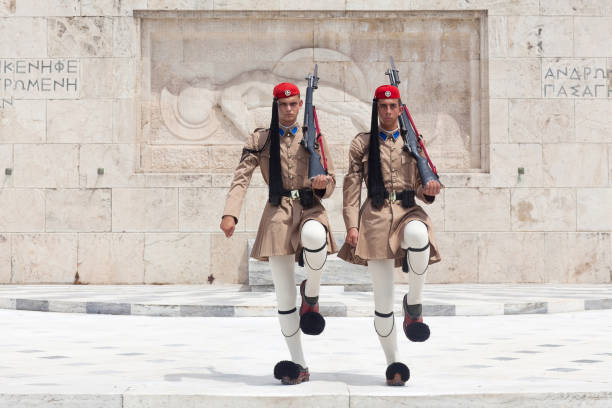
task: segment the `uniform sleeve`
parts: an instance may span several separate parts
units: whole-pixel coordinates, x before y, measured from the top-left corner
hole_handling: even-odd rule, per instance
[[[258,140],[256,132],[250,139],[245,146],[240,162],[235,170],[234,177],[227,195],[225,205],[223,212],[223,216],[229,215],[234,217],[237,223],[247,189],[250,183],[253,172],[259,164],[259,159],[258,154],[248,151],[248,149],[258,146],[257,140]]]
[[[349,152],[349,158],[348,173],[344,176],[343,191],[343,217],[347,231],[351,228],[359,228],[359,211],[361,199],[361,187],[363,176],[362,159],[364,154],[363,147],[358,139],[354,138],[351,144]]]
[[[322,198],[329,198],[335,189],[336,183],[336,179],[334,167],[329,148],[326,141],[325,137],[321,134],[321,140],[322,144],[321,148],[324,155],[327,163],[327,167],[328,175],[331,176],[331,180],[327,185],[325,190],[321,190],[317,190],[317,194]],[[322,195],[319,191],[323,193]]]
[[[423,189],[422,180],[418,168],[416,164],[416,160],[414,160],[413,165],[416,176],[416,181],[413,187],[416,197],[427,204],[432,204],[435,200],[435,196],[431,196],[423,194]],[[421,152],[419,148],[419,154],[424,157]]]

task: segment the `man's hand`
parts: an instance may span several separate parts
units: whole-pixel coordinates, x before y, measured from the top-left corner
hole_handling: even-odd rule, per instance
[[[348,230],[346,238],[346,242],[352,247],[356,247],[358,239],[358,229],[354,227],[353,227]]]
[[[331,179],[331,176],[327,175],[318,175],[312,179],[311,185],[312,189],[324,190]]]
[[[430,196],[434,196],[440,193],[441,186],[439,182],[435,180],[430,180],[426,185],[423,190],[423,194]]]
[[[220,226],[221,230],[225,233],[226,237],[229,238],[232,236],[235,229],[235,224],[236,226],[235,220],[233,216],[226,215],[222,217],[222,220]]]

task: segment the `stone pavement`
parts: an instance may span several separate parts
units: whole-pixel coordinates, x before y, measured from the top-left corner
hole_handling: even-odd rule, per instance
[[[0,309],[8,309],[80,313],[164,316],[214,316],[218,317],[275,316],[277,311],[274,292],[251,292],[248,287],[237,285],[123,285],[0,285]],[[576,284],[426,284],[424,294],[424,314],[428,316],[455,316],[551,313],[591,310],[612,309],[612,285]],[[321,294],[321,310],[324,315],[342,317],[372,316],[373,312],[372,292],[346,292],[342,286],[323,286]],[[401,313],[401,299],[408,290],[408,286],[396,285],[396,313]]]
[[[302,336],[312,381],[296,386],[282,386],[271,376],[274,363],[289,357],[275,317],[246,317],[242,318],[119,316],[0,310],[0,407],[23,408],[105,408],[286,407],[469,407],[612,407],[612,310],[547,314],[533,314],[466,317],[435,316],[427,319],[433,335],[426,343],[411,343],[401,336],[398,343],[403,360],[411,368],[411,378],[405,387],[388,387],[384,385],[385,360],[372,326],[372,318],[328,318],[326,331],[320,336]]]

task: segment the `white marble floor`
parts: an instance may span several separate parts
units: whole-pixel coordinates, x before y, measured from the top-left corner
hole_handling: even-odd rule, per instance
[[[585,406],[612,407],[612,310],[569,313],[465,317],[431,317],[426,320],[432,329],[432,337],[425,343],[411,343],[400,335],[399,344],[403,360],[411,369],[411,378],[405,388],[384,386],[385,361],[373,329],[371,318],[327,318],[327,329],[319,336],[302,336],[312,382],[296,386],[280,386],[272,375],[273,364],[288,357],[276,318],[262,317],[253,318],[120,316],[0,310],[0,407],[22,408],[39,407],[155,407],[302,406],[333,407],[423,406],[540,406],[544,407]]]

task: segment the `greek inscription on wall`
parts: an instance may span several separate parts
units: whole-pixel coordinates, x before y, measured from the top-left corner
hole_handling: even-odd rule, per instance
[[[547,98],[612,98],[612,69],[606,65],[606,61],[602,59],[560,59],[556,60],[543,61],[542,74],[543,96]]]
[[[4,109],[7,107],[12,107],[14,104],[14,100],[12,97],[8,99],[6,98],[0,98],[0,109]]]
[[[75,59],[0,59],[0,110],[13,106],[15,100],[25,99],[79,98],[79,61]]]

